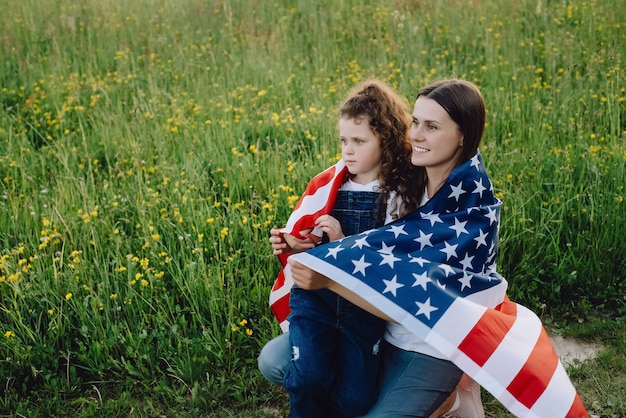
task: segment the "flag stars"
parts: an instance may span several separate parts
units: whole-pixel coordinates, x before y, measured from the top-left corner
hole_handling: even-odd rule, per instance
[[[485,216],[490,219],[490,225],[497,221],[497,213],[495,209],[489,207],[488,212]]]
[[[461,293],[465,288],[466,287],[471,288],[471,281],[473,277],[473,276],[464,271],[462,277],[457,280],[461,283]]]
[[[416,257],[410,256],[409,264],[410,263],[417,263],[421,266],[419,267],[423,267],[425,263],[429,263],[430,261],[420,256]]]
[[[385,264],[388,264],[392,269],[394,268],[394,264],[396,261],[400,261],[401,259],[396,257],[391,253],[381,253],[381,255],[383,259],[380,263],[381,266]]]
[[[432,213],[435,211],[431,211],[427,213],[419,213],[422,218],[422,219],[426,219],[430,221],[431,222],[431,226],[434,226],[436,222],[443,223],[443,221],[442,221],[437,213]]]
[[[489,235],[481,230],[478,231],[479,235],[478,236],[473,238],[477,243],[476,248],[478,249],[481,245],[487,246],[486,237]]]
[[[420,243],[420,250],[422,250],[427,246],[432,247],[432,243],[430,239],[433,235],[433,233],[428,234],[424,234],[424,232],[420,230],[419,233],[421,235],[413,240],[419,243]]]
[[[341,251],[345,249],[340,246],[339,245],[333,248],[329,248],[328,251],[327,255],[324,257],[326,258],[330,256],[331,256],[335,259],[337,259],[337,254]]]
[[[384,282],[386,286],[384,290],[383,289],[383,294],[386,293],[391,292],[395,298],[397,296],[396,291],[400,288],[404,286],[404,284],[400,283],[397,282],[397,275],[395,275],[391,280],[387,280],[383,279],[383,283]]]
[[[352,260],[352,264],[353,263],[355,267],[352,273],[353,274],[357,273],[358,272],[365,276],[365,269],[370,266],[372,264],[364,261],[364,256],[363,254],[359,260]]]
[[[456,249],[458,246],[458,244],[451,245],[446,242],[444,242],[445,248],[440,250],[438,250],[446,254],[446,261],[447,261],[452,257],[458,257],[456,253]]]
[[[412,287],[421,286],[425,292],[427,289],[427,285],[430,281],[430,280],[426,272],[423,273],[418,275],[419,274],[412,273],[412,274],[415,279],[415,281]]]
[[[440,264],[439,267],[440,268],[444,271],[445,275],[445,277],[448,277],[449,275],[454,273],[454,271],[452,267],[450,265],[446,264]]]
[[[418,315],[422,315],[426,316],[427,319],[430,320],[430,314],[434,311],[438,310],[438,308],[436,307],[431,306],[430,302],[430,298],[428,298],[424,303],[418,302],[416,302],[418,309],[416,316]]]
[[[456,217],[454,225],[448,227],[456,232],[457,239],[462,233],[468,234],[468,232],[465,226],[467,223],[467,221],[460,222]]]
[[[399,235],[407,235],[409,234],[405,231],[404,230],[404,224],[399,226],[395,225],[390,225],[388,232],[390,232],[394,233],[394,238],[398,238]]]
[[[463,189],[462,182],[458,182],[460,183],[456,186],[451,185],[452,193],[447,197],[449,198],[454,197],[457,202],[459,201],[459,197],[463,194],[467,192]]]
[[[475,190],[471,193],[477,193],[482,198],[482,192],[488,189],[482,184],[482,178],[480,178],[479,181],[474,180],[474,182],[476,186]]]
[[[382,248],[377,252],[385,254],[391,254],[393,251],[395,247],[396,246],[387,246],[385,242],[382,242]]]
[[[478,154],[475,155],[475,156],[471,158],[471,167],[475,167],[477,171],[480,171],[480,160]]]
[[[472,260],[476,257],[474,256],[470,256],[469,253],[466,253],[465,257],[461,260],[459,262],[463,267],[464,270],[472,270]]]
[[[359,247],[360,250],[361,249],[365,246],[370,247],[369,243],[367,241],[367,235],[365,236],[361,237],[363,238],[356,239],[354,245],[350,248]]]

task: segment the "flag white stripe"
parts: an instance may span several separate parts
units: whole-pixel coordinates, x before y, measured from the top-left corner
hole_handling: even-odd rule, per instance
[[[548,417],[549,416],[565,416],[571,407],[577,393],[570,380],[564,368],[565,367],[558,367],[543,394],[531,408],[538,416]],[[558,398],[555,398],[554,394],[558,394]]]
[[[290,216],[285,227],[281,230],[282,232],[293,233],[295,224],[303,217],[313,215],[325,207],[331,194],[333,187],[339,176],[341,176],[342,170],[345,166],[345,162],[343,160],[339,160],[334,166],[334,170],[333,177],[325,184],[317,188],[313,194],[309,194],[302,196],[300,203],[297,209],[294,210]]]
[[[504,385],[508,385],[525,365],[528,358],[535,347],[542,330],[542,326],[537,317],[533,314],[529,310],[518,304],[517,307],[517,316],[513,325],[507,334],[501,341],[496,350],[483,366],[485,372],[499,376],[499,381]],[[513,347],[515,352],[510,352]]]

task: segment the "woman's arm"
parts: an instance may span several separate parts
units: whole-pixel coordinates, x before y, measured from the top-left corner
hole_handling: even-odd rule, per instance
[[[316,290],[324,288],[328,289],[370,313],[389,322],[396,322],[389,317],[373,305],[355,293],[349,290],[338,283],[323,275],[314,271],[300,263],[290,258],[288,262],[291,268],[291,274],[296,285],[306,290]]]

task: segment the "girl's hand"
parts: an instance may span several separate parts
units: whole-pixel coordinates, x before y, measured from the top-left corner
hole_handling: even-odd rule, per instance
[[[305,290],[316,290],[329,287],[333,283],[328,277],[316,272],[289,257],[288,262],[291,268],[291,274],[296,285]]]
[[[329,215],[321,215],[316,221],[316,226],[320,228],[324,232],[328,235],[330,241],[334,241],[345,237],[340,224],[337,219]]]
[[[314,240],[309,237],[301,239],[289,234],[281,233],[279,229],[270,229],[270,236],[269,240],[272,246],[274,255],[285,254],[290,254],[305,251],[311,249],[316,245]],[[311,231],[303,231],[304,235]]]

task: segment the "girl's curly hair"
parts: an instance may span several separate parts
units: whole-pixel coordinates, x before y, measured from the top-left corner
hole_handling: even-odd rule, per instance
[[[382,153],[381,170],[379,176],[381,191],[378,220],[384,219],[386,207],[392,191],[398,196],[392,202],[391,214],[403,215],[418,208],[421,195],[419,191],[425,184],[419,168],[411,165],[411,147],[408,136],[411,120],[407,100],[395,92],[390,86],[379,80],[367,80],[356,85],[350,92],[338,111],[340,118],[367,118],[370,128],[379,137]]]

